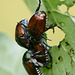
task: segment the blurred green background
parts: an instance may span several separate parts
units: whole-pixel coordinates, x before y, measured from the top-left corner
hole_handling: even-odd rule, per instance
[[[26,18],[29,20],[32,15],[32,14],[29,9],[26,5],[24,1],[25,0],[0,0],[0,75],[22,75],[20,74],[24,75],[28,75],[27,74],[24,69],[22,63],[22,57],[24,53],[24,52],[27,50],[17,45],[17,43],[15,41],[15,28],[17,24],[17,21],[18,23],[21,19]],[[48,38],[52,39],[53,41],[50,42],[48,41],[49,44],[53,46],[53,45],[57,45],[59,44],[59,40],[60,42],[64,37],[65,36],[64,31],[63,33],[60,29],[56,28],[55,29],[55,34],[52,33],[52,30],[51,30],[47,32],[48,36]],[[73,7],[69,9],[69,13],[73,16],[75,16],[75,12],[74,8],[75,10],[75,4]],[[63,12],[65,12],[67,10],[65,6],[62,5],[59,10]],[[35,10],[34,11],[35,13]]]
[[[26,5],[24,1],[25,0],[0,0],[0,75],[27,75],[27,73],[26,73],[22,64],[22,57],[25,51],[27,51],[23,48],[20,47],[20,45],[19,47],[15,41],[15,28],[17,24],[17,21],[18,23],[21,19],[25,18],[29,19],[31,16],[32,15],[30,11]]]
[[[32,15],[25,3],[24,0],[0,0],[0,32],[3,32],[9,36],[14,39],[15,32],[15,28],[17,23],[18,22],[22,19],[25,18],[29,19],[31,16]]]

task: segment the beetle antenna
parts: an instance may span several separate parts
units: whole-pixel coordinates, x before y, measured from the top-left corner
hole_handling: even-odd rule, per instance
[[[41,4],[41,0],[39,0],[39,4],[35,12],[37,12],[40,8]]]

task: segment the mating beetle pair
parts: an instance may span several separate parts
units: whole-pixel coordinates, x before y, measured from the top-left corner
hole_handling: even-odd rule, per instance
[[[48,52],[50,46],[47,45],[42,39],[42,38],[46,39],[48,39],[43,36],[44,35],[43,33],[47,31],[47,30],[52,28],[58,25],[50,25],[47,29],[46,24],[46,18],[47,20],[46,15],[47,14],[43,11],[38,11],[40,8],[41,0],[39,0],[39,4],[38,8],[37,8],[35,13],[31,18],[29,21],[29,24],[28,21],[29,20],[25,19],[22,20],[17,24],[16,29],[15,38],[17,43],[21,46],[28,49],[23,56],[23,64],[29,75],[42,75],[42,72],[41,72],[39,67],[45,67],[49,69],[50,67],[46,65],[51,62],[52,65],[52,60],[51,53],[49,53],[49,50]],[[48,40],[50,40],[49,38]]]
[[[24,20],[21,20],[18,24],[16,28],[16,38],[15,36],[16,40],[16,41],[19,45],[28,49],[28,51],[24,54],[23,59],[23,64],[25,68],[29,74],[30,75],[42,75],[42,73],[39,68],[39,67],[43,67],[50,68],[46,66],[48,65],[47,64],[51,62],[52,60],[50,53],[48,53],[48,49],[50,49],[44,44],[45,42],[44,41],[40,39],[41,40],[38,40],[31,38],[30,34],[28,32],[27,26],[28,27],[27,25],[28,23],[26,19],[22,19]]]

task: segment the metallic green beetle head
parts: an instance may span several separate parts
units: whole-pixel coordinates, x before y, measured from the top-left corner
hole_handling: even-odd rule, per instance
[[[25,62],[29,61],[31,57],[33,54],[31,50],[28,51],[27,50],[23,56],[23,61]]]

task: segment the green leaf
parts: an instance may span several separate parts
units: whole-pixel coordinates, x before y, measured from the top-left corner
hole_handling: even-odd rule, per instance
[[[42,71],[44,75],[75,75],[75,32],[74,34],[75,30],[75,17],[71,16],[69,13],[65,12],[64,13],[60,11],[59,12],[58,5],[60,8],[60,5],[65,4],[67,7],[68,10],[69,8],[70,7],[74,5],[73,1],[75,0],[63,0],[65,1],[57,0],[41,0],[43,1],[42,5],[44,4],[48,18],[48,26],[51,24],[55,24],[59,25],[62,29],[62,30],[65,34],[65,36],[64,40],[60,42],[60,46],[59,47],[57,46],[52,46],[54,47],[50,48],[50,52],[52,52],[52,56],[53,60],[52,69],[50,69],[42,68]],[[25,2],[28,1],[27,4],[29,8],[30,8],[32,12],[36,10],[34,10],[35,9],[37,8],[37,4],[39,3],[35,2],[38,0],[30,0],[32,1],[28,0],[25,0]],[[33,10],[33,6],[34,8]],[[40,10],[42,10],[41,8]],[[35,5],[35,8],[34,6]],[[43,10],[44,12],[44,9]]]
[[[64,13],[60,11],[59,10],[57,6],[63,4],[63,2],[62,2],[58,0],[42,0],[46,8],[49,20],[48,24],[49,22],[50,24],[50,20],[52,23],[55,23],[59,25],[65,33],[66,35],[64,39],[60,44],[60,48],[56,47],[51,48],[52,55],[53,59],[53,63],[52,72],[51,70],[52,75],[74,75],[75,73],[75,32],[74,34],[75,30],[75,18],[71,16],[69,15],[71,14],[65,13]],[[68,6],[72,6],[73,2],[72,4],[72,0],[67,0],[69,1],[65,0],[64,2],[65,5],[67,3]]]
[[[62,2],[68,7],[70,7],[74,5],[74,1],[73,3],[74,0],[66,0]]]
[[[23,66],[22,63],[22,57],[24,53],[26,50],[25,49],[20,47],[21,46],[18,46],[16,42],[11,39],[4,34],[0,33],[0,75],[27,75],[26,71],[25,71]]]

